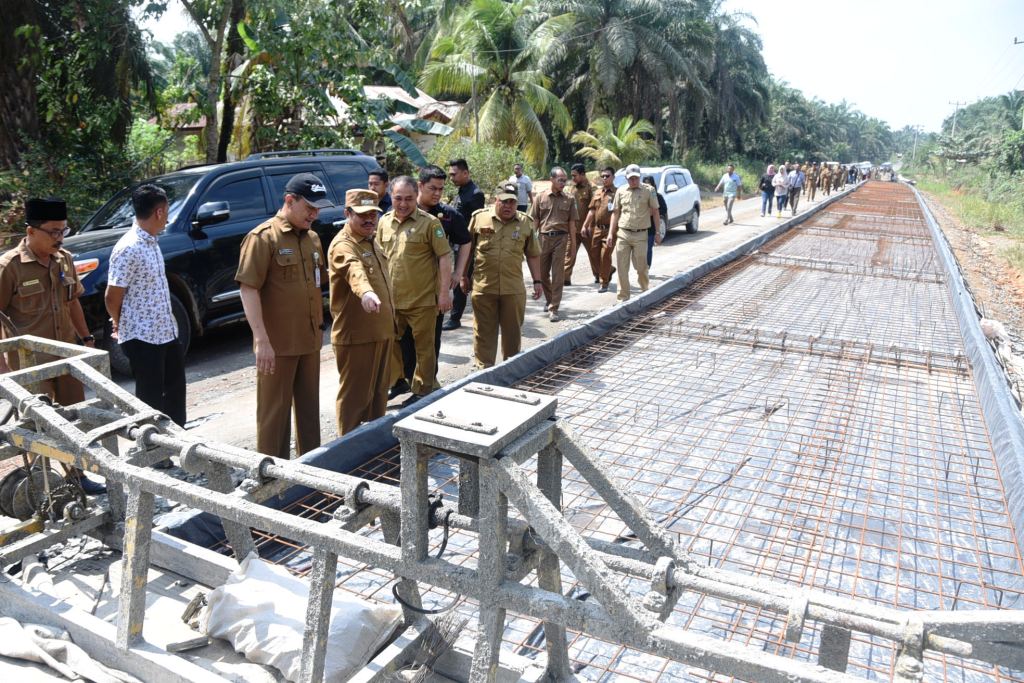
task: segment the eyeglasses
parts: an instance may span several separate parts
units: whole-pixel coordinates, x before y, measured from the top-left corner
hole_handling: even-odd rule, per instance
[[[564,183],[568,181],[565,177],[554,177],[553,179],[552,177],[552,182]]]
[[[601,173],[600,178],[605,179],[613,178],[612,177],[612,175],[608,174],[602,174]]]
[[[60,237],[65,237],[69,235],[72,229],[68,227],[61,230],[52,231],[39,228],[33,228],[36,230],[44,233],[48,235],[53,239],[57,239]]]

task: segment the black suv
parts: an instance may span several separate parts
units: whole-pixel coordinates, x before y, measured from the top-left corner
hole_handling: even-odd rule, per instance
[[[284,186],[297,173],[309,172],[324,180],[329,195],[336,207],[322,210],[314,227],[325,249],[344,222],[344,193],[349,189],[366,186],[368,172],[380,167],[374,158],[354,150],[312,150],[253,154],[244,161],[187,168],[143,181],[161,186],[169,197],[169,216],[166,230],[157,237],[164,256],[173,312],[186,350],[193,336],[244,319],[238,285],[234,279],[243,237],[254,227],[274,215],[283,202]],[[66,239],[63,246],[72,253],[85,290],[81,300],[88,325],[111,355],[111,364],[120,372],[128,373],[127,359],[109,336],[110,327],[103,300],[107,278],[109,258],[114,245],[132,224],[133,214],[130,198],[134,185],[119,192],[99,210],[75,234]]]

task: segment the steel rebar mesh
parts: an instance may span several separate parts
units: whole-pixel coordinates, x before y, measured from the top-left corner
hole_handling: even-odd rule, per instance
[[[931,364],[932,354],[959,357],[963,344],[920,209],[906,187],[871,182],[757,253],[715,271],[668,301],[518,383],[520,388],[559,396],[559,416],[577,431],[611,474],[695,555],[713,565],[905,609],[1023,608],[1024,569],[984,420],[967,363]],[[669,619],[674,624],[797,658],[815,659],[821,632],[810,624],[799,644],[784,641],[784,616],[687,592]],[[582,679],[593,680],[729,680],[722,676],[573,633],[570,653]],[[626,529],[573,470],[566,468],[563,501],[567,518],[587,536],[628,544]],[[1024,681],[1024,675],[957,658],[928,654],[924,679],[950,681]],[[877,680],[890,680],[895,655],[891,642],[854,633],[849,672]],[[388,574],[340,559],[339,585],[368,597],[387,599]],[[510,616],[505,646],[531,656],[544,648],[535,621]],[[263,537],[261,550],[301,574],[309,564],[310,552],[281,538]],[[398,484],[398,454],[391,450],[366,463],[352,474]],[[338,499],[315,492],[292,507],[296,514],[319,519],[338,505]],[[445,556],[473,567],[476,539],[469,533],[453,532]],[[437,456],[431,463],[432,485],[454,496],[455,460]],[[772,254],[811,259],[810,267],[764,261]],[[440,605],[455,597],[430,588],[424,601]],[[583,591],[565,571],[564,590],[583,599]],[[882,275],[842,270],[847,266],[888,268]],[[761,343],[780,331],[788,340],[781,346]],[[472,616],[474,604],[465,600],[458,609]],[[625,585],[639,594],[646,586],[628,580]],[[826,354],[820,351],[823,338],[835,341]],[[929,362],[908,362],[912,350]]]

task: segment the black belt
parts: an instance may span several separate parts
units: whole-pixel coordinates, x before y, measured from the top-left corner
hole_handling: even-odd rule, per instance
[[[545,232],[541,233],[542,235],[547,236],[554,236],[559,235],[568,234],[568,231],[548,231],[550,232]]]
[[[621,228],[626,231],[635,232],[645,232],[651,229],[652,228],[645,228],[635,229],[623,228],[625,227]]]

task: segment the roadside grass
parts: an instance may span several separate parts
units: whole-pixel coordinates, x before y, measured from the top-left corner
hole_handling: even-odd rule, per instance
[[[914,177],[918,188],[933,195],[966,226],[986,237],[999,237],[1001,242],[1010,241],[1011,245],[999,248],[998,253],[1015,268],[1024,273],[1024,178],[1017,176],[993,180],[980,174],[967,173],[953,181],[929,173]]]

